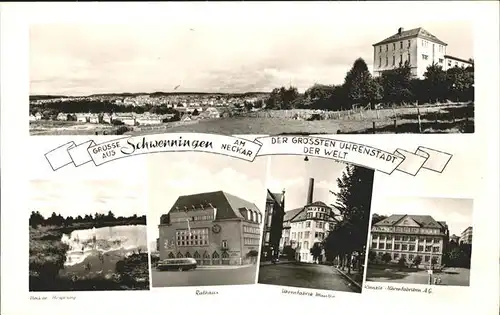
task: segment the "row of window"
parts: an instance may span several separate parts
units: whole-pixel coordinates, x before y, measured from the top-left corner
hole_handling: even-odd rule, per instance
[[[330,216],[326,213],[314,212],[307,212],[306,217],[307,218],[318,218],[323,220],[327,220],[329,217]]]
[[[291,239],[293,240],[297,239],[298,240],[304,239],[302,238],[309,239],[310,235],[311,235],[309,231],[305,231],[307,232],[292,232]],[[315,232],[314,235],[315,238],[324,239],[325,235],[325,233],[323,232]]]
[[[424,241],[427,243],[440,243],[442,239],[438,238],[432,238],[428,237],[424,238],[420,237],[403,235],[384,235],[372,234],[372,240],[376,240],[384,242],[398,241],[409,242],[416,242],[417,240],[420,242]]]
[[[190,221],[210,221],[214,220],[214,216],[212,215],[202,215],[198,216],[189,217],[179,218],[172,218],[171,221],[172,223],[176,223]]]
[[[380,226],[375,226],[371,229],[374,231],[387,232],[405,233],[426,234],[438,234],[440,233],[440,229],[423,228],[407,227],[400,227]]]
[[[244,240],[244,245],[259,245],[259,238],[253,238],[245,237]]]
[[[243,226],[243,231],[244,233],[255,234],[259,234],[260,236],[260,229],[256,227],[247,226]]]
[[[395,66],[396,64],[396,56],[392,56],[392,66]],[[389,61],[388,57],[385,57],[385,65],[386,67],[389,65]],[[402,64],[403,64],[403,55],[401,54],[399,59],[399,63]],[[411,61],[411,57],[410,53],[408,53],[406,62],[407,61],[409,62]],[[379,67],[382,67],[382,59],[380,56],[379,61]]]
[[[432,252],[439,253],[441,249],[441,247],[440,246],[436,246],[428,245],[427,246],[419,245],[418,247],[413,244],[394,244],[394,246],[391,244],[379,243],[373,242],[372,244],[372,248],[375,249],[401,250],[404,251],[414,251],[418,248],[418,252]]]
[[[183,254],[179,251],[175,256],[173,252],[168,253],[168,258],[172,259],[175,258],[193,258],[198,259],[202,258],[198,251],[195,251],[193,255],[191,256],[190,252],[185,252],[187,253]],[[218,259],[222,257],[224,259],[228,259],[230,255],[226,252],[222,252],[221,256],[217,251],[215,251],[211,254],[206,251],[203,254],[203,259]]]
[[[325,226],[325,222],[321,221],[303,221],[301,222],[292,223],[291,225],[292,227],[301,228],[310,228],[311,226],[311,222],[315,222],[315,227],[321,229],[323,229]]]
[[[402,258],[411,263],[416,256],[417,255],[411,254],[405,254],[393,253],[389,253],[389,256],[390,254],[392,260],[398,260]],[[420,257],[424,258],[423,259],[423,262],[426,263],[430,262],[434,257],[434,263],[439,264],[440,260],[438,256],[425,255]],[[382,257],[385,253],[383,252],[377,252],[377,256]]]
[[[403,41],[400,41],[399,44],[399,48],[402,49],[404,48],[404,44]],[[407,43],[407,48],[410,48],[411,46],[411,40],[408,40]],[[395,50],[396,50],[396,42],[392,43],[392,49]],[[389,44],[386,44],[385,47],[386,48],[385,51],[388,51],[389,47]],[[379,52],[382,52],[382,46],[379,46]]]

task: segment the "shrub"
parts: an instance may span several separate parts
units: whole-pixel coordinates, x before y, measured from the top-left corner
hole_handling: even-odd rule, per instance
[[[381,256],[383,257],[381,257],[383,262],[388,263],[392,260],[392,258],[390,254],[388,253],[386,253]]]

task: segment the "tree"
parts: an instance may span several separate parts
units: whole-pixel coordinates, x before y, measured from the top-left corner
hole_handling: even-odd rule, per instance
[[[322,248],[321,243],[317,242],[316,241],[310,250],[311,255],[313,256],[313,260],[315,261],[319,260],[320,257],[322,252]]]
[[[381,221],[382,221],[388,217],[384,215],[379,215],[375,213],[372,216],[372,223],[371,221],[372,226],[377,223]]]
[[[193,116],[198,116],[199,114],[199,113],[198,109],[194,109],[194,111],[192,113]]]
[[[401,257],[398,261],[398,265],[400,269],[404,268],[406,265],[406,259],[403,257]]]
[[[420,263],[421,265],[422,259],[423,258],[419,255],[416,255],[413,259],[413,263],[416,267],[418,270]]]
[[[332,213],[333,219],[336,223],[334,227],[328,235],[324,243],[327,256],[332,257],[339,257],[342,266],[347,266],[350,273],[351,257],[353,252],[363,253],[367,237],[370,211],[374,171],[365,168],[352,165],[347,165],[341,177],[337,179],[338,192],[334,194],[336,198],[336,202],[333,206],[337,213]]]
[[[395,104],[400,105],[411,100],[413,96],[411,89],[411,81],[412,77],[411,68],[408,62],[406,62],[395,69],[384,71],[382,74],[382,81],[384,93],[384,101],[389,104]]]
[[[41,225],[45,222],[45,218],[37,211],[32,211],[32,212],[29,219],[29,225],[34,228],[36,228],[40,225]]]
[[[347,74],[344,81],[344,87],[346,91],[348,99],[349,99],[352,105],[358,103],[362,105],[365,105],[369,103],[374,94],[376,89],[366,63],[361,57],[355,60],[352,68]]]
[[[449,91],[449,99],[456,101],[463,101],[474,100],[474,68],[469,68],[465,69],[458,67],[454,67],[447,70],[446,74],[448,83]]]
[[[388,253],[384,253],[381,258],[383,262],[387,263],[386,264],[390,262],[392,259],[391,255]]]
[[[109,221],[114,221],[115,219],[115,217],[112,211],[109,211],[106,217],[106,220]]]
[[[434,103],[438,101],[444,101],[447,96],[448,88],[446,72],[442,69],[441,65],[433,64],[429,66],[424,74],[424,78],[425,95],[427,95],[427,101]]]
[[[435,256],[431,258],[431,268],[436,265],[438,261],[437,256],[436,258]]]
[[[372,251],[369,251],[368,256],[369,263],[370,262],[374,262],[376,258],[376,252]]]

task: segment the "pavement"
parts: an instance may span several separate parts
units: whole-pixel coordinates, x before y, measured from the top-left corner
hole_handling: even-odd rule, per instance
[[[276,285],[304,288],[361,293],[361,288],[354,284],[342,274],[333,266],[313,264],[297,263],[280,264],[261,266],[259,273],[258,283]]]
[[[197,267],[197,269],[188,271],[160,271],[155,268],[152,269],[152,287],[168,287],[191,286],[206,286],[255,284],[256,280],[257,264],[252,265],[238,266],[224,266]]]
[[[417,284],[428,284],[428,280],[429,276],[426,270],[410,271],[399,271],[395,269],[388,269],[373,268],[367,267],[366,281],[387,282],[394,283]],[[439,273],[434,273],[432,277],[438,277],[442,279],[440,285],[465,286],[469,286],[470,282],[470,269],[460,268],[445,268]]]

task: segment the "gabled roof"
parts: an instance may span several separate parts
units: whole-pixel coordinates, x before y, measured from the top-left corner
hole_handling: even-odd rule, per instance
[[[420,27],[413,29],[408,30],[404,30],[400,33],[397,33],[377,43],[373,44],[373,46],[390,43],[406,39],[418,37],[446,46],[448,45],[439,39],[431,33]]]
[[[169,213],[184,212],[186,208],[191,210],[192,206],[198,207],[202,205],[210,208],[210,204],[217,209],[217,215],[216,220],[237,218],[246,219],[239,211],[243,209],[248,209],[261,214],[261,212],[255,204],[238,197],[222,191],[216,191],[214,192],[209,192],[197,194],[180,196],[171,208]]]
[[[297,214],[305,208],[302,207],[300,208],[294,209],[286,211],[283,219],[284,223],[286,221],[291,221]]]
[[[421,227],[447,228],[446,222],[442,221],[436,221],[432,216],[426,215],[406,215],[396,214],[390,216],[387,218],[376,223],[374,226],[393,226],[400,222],[404,217],[409,218],[415,221]]]

